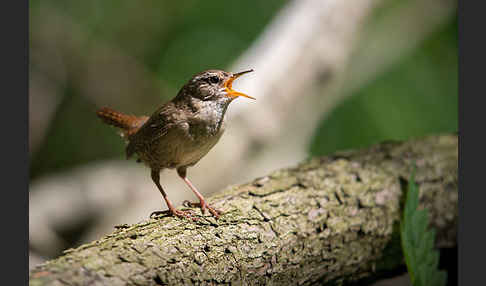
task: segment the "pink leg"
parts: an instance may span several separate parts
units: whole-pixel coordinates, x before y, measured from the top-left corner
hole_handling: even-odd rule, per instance
[[[182,217],[189,218],[193,220],[197,220],[197,218],[193,217],[191,212],[187,211],[183,211],[175,209],[171,202],[168,198],[167,195],[163,189],[160,184],[160,179],[159,170],[152,170],[151,172],[151,176],[154,182],[161,193],[169,209],[168,211],[155,211],[151,213],[150,217],[156,215],[168,213],[178,217]]]
[[[192,203],[187,201],[183,202],[185,203],[192,206],[198,206],[200,207],[203,214],[205,213],[206,207],[210,212],[211,214],[217,218],[218,218],[221,213],[222,215],[222,211],[215,209],[206,203],[205,199],[202,195],[186,176],[186,168],[181,168],[177,169],[178,174],[184,181],[198,198],[199,199],[199,203]]]

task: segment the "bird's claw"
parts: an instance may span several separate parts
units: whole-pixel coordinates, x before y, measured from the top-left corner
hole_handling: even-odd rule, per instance
[[[186,207],[199,207],[204,215],[207,208],[211,214],[217,219],[222,213],[223,215],[223,211],[216,209],[212,207],[204,201],[196,202],[191,202],[187,200],[186,200],[181,204]]]
[[[150,218],[153,218],[160,215],[172,215],[181,218],[186,218],[194,220],[192,221],[197,221],[198,219],[199,218],[195,217],[193,211],[189,210],[180,210],[174,209],[172,210],[168,209],[170,210],[159,211],[155,211],[150,214]]]

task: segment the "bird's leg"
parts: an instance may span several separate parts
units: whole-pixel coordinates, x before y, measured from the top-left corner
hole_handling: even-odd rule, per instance
[[[183,217],[190,218],[194,220],[197,220],[191,215],[193,214],[189,211],[183,211],[175,209],[175,208],[170,201],[167,196],[167,195],[163,189],[160,184],[160,170],[151,170],[151,175],[152,179],[158,188],[162,195],[169,209],[168,211],[155,211],[151,213],[150,217],[156,215],[169,213],[175,216],[179,217]]]
[[[211,214],[217,218],[219,217],[219,215],[223,213],[222,211],[215,209],[208,204],[206,202],[203,196],[190,181],[187,177],[186,174],[186,168],[178,168],[177,171],[178,174],[184,181],[199,199],[199,203],[194,203],[187,201],[187,200],[182,203],[185,205],[197,207],[200,207],[203,214],[205,213],[206,207],[210,212]]]

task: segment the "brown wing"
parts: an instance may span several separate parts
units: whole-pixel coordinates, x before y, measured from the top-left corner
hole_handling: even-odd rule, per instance
[[[179,121],[179,115],[172,102],[168,102],[151,115],[144,124],[140,127],[136,133],[132,134],[129,138],[129,144],[127,145],[126,152],[127,158],[129,158],[138,151],[149,150],[150,146],[153,142],[166,134],[168,129]]]

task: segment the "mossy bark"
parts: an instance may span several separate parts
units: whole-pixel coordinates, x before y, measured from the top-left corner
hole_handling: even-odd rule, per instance
[[[94,242],[66,251],[64,255],[36,267],[30,274],[30,285],[214,285],[218,284],[237,285],[304,285],[349,282],[372,276],[403,263],[397,234],[403,196],[413,165],[417,165],[416,180],[420,188],[421,206],[429,209],[432,224],[437,230],[437,243],[441,246],[453,246],[456,242],[458,202],[458,140],[456,135],[442,135],[404,142],[387,142],[363,150],[340,152],[330,156],[311,159],[292,168],[282,169],[243,185],[230,187],[210,198],[211,204],[225,212],[218,221],[209,216],[200,216],[197,222],[171,217],[152,219],[133,225],[118,226],[114,232]]]

